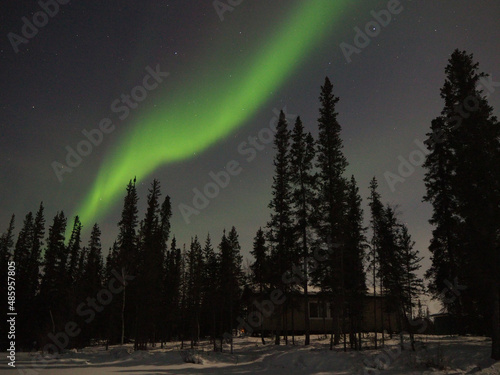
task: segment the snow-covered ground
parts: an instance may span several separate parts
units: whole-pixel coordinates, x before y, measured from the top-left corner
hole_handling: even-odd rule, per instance
[[[3,359],[0,373],[8,374],[13,373],[34,375],[99,374],[174,374],[179,375],[202,374],[284,374],[388,374],[461,374],[500,375],[500,363],[488,359],[491,343],[489,339],[478,337],[418,336],[419,343],[417,352],[399,351],[396,339],[386,341],[386,349],[342,352],[342,346],[333,351],[328,350],[328,339],[321,339],[314,335],[310,346],[302,347],[303,337],[296,339],[297,346],[274,346],[271,341],[266,345],[262,345],[259,338],[247,337],[234,339],[235,354],[211,352],[209,343],[203,344],[194,351],[181,351],[179,343],[170,343],[164,350],[157,348],[146,351],[133,352],[131,345],[110,347],[107,352],[104,347],[87,348],[80,351],[69,351],[56,357],[47,355],[42,359],[34,354],[17,353],[17,369],[8,369]],[[187,363],[182,359],[187,356],[193,357],[197,363]],[[6,359],[6,353],[2,353],[2,357]]]

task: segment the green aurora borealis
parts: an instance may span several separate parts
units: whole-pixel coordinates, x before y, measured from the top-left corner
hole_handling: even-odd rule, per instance
[[[136,176],[139,182],[159,167],[169,163],[187,159],[205,150],[230,134],[251,118],[292,75],[305,60],[311,50],[320,43],[327,29],[340,20],[340,8],[347,6],[347,1],[322,0],[313,2],[302,2],[289,11],[289,16],[265,38],[252,53],[250,59],[224,57],[224,64],[231,66],[231,78],[221,76],[221,72],[214,67],[200,67],[196,74],[189,76],[189,83],[178,89],[169,85],[169,77],[160,89],[167,91],[171,99],[162,108],[152,108],[139,112],[133,124],[108,154],[102,163],[90,190],[75,211],[84,223],[92,223],[100,218],[120,199],[128,181]],[[168,70],[163,66],[162,71]]]

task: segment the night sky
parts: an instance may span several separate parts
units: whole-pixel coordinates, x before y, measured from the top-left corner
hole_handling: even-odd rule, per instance
[[[372,11],[387,9],[389,1],[299,0],[246,0],[219,16],[212,1],[72,1],[61,5],[51,18],[37,14],[38,32],[13,48],[11,32],[23,38],[23,16],[29,21],[43,8],[36,1],[1,1],[1,20],[0,183],[0,232],[6,231],[11,213],[15,213],[17,231],[27,211],[36,211],[41,200],[45,204],[47,229],[58,209],[71,218],[79,213],[85,228],[84,245],[94,221],[100,224],[105,255],[115,238],[127,182],[137,176],[141,219],[144,213],[147,190],[154,177],[160,180],[163,194],[171,196],[173,207],[172,230],[181,245],[197,234],[203,242],[208,231],[217,244],[224,228],[237,227],[244,256],[248,255],[256,230],[268,222],[273,170],[272,143],[251,146],[248,138],[262,135],[267,142],[270,124],[275,123],[277,110],[285,108],[290,122],[300,115],[307,130],[316,136],[320,87],[328,75],[340,100],[337,107],[348,165],[346,176],[355,174],[366,209],[369,180],[376,175],[383,201],[399,205],[400,218],[407,223],[418,248],[425,257],[423,270],[428,268],[431,206],[421,201],[425,191],[421,166],[392,192],[384,178],[385,171],[397,173],[400,155],[407,160],[444,105],[439,95],[449,54],[456,48],[472,52],[482,71],[489,73],[495,82],[500,81],[500,26],[500,1],[402,1],[386,26],[374,27]],[[205,208],[185,221],[178,205],[193,205],[194,188],[202,191],[214,174],[226,170],[229,162],[234,175]],[[83,130],[95,135],[100,126],[108,132],[94,139],[91,151],[82,144],[80,150],[88,154],[69,172],[66,155],[86,139]],[[372,32],[369,44],[350,56],[349,64],[340,46],[343,42],[354,46],[355,27]],[[500,88],[488,97],[498,116],[500,107]]]

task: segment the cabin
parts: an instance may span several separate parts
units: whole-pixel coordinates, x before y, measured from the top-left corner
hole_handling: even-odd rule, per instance
[[[309,293],[307,309],[305,295],[300,291],[295,291],[285,296],[281,291],[276,290],[265,296],[258,293],[247,290],[243,299],[245,303],[245,314],[244,318],[245,324],[241,327],[248,333],[262,333],[267,334],[278,331],[283,332],[288,331],[297,334],[305,334],[305,315],[309,314],[310,334],[321,334],[332,332],[333,317],[335,312],[332,296],[327,294],[315,291]],[[349,332],[352,328],[359,332],[400,332],[396,313],[386,313],[387,305],[385,297],[366,294],[358,301],[354,311],[345,311],[345,318],[341,319],[343,326],[342,332]]]

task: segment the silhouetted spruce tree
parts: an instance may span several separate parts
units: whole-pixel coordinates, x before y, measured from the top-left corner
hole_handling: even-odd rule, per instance
[[[138,264],[139,270],[137,281],[137,285],[140,291],[137,297],[138,304],[137,307],[138,314],[137,325],[137,342],[135,343],[136,349],[145,349],[148,341],[154,344],[160,336],[162,297],[161,293],[163,289],[164,268],[163,270],[166,246],[164,242],[164,231],[159,199],[161,195],[159,181],[155,179],[152,183],[147,198],[147,208],[145,217],[141,223],[140,233],[139,237],[140,241],[140,251]]]
[[[187,264],[187,256],[186,247],[183,243],[180,260],[180,281],[179,288],[180,294],[179,305],[180,317],[178,321],[180,326],[178,327],[181,344],[181,349],[185,348],[184,347],[184,341],[186,337],[186,332],[188,324],[186,324],[186,319],[183,317],[186,317],[188,313],[187,305],[188,299],[188,276],[186,264]]]
[[[468,288],[461,291],[464,313],[470,316],[482,316],[486,319],[483,328],[492,335],[492,358],[500,360],[500,276],[498,272],[500,268],[500,258],[498,234],[500,222],[500,128],[497,118],[492,115],[493,110],[480,87],[481,81],[486,75],[478,71],[478,63],[474,62],[472,54],[468,54],[464,51],[454,50],[445,69],[446,79],[440,93],[446,104],[441,113],[442,122],[441,127],[445,129],[444,136],[434,136],[434,143],[446,143],[445,147],[452,151],[449,162],[450,192],[456,204],[456,215],[460,218],[463,249],[461,251],[462,260],[467,261],[463,268],[458,264],[452,266],[458,269],[457,273],[463,277],[460,283]],[[429,158],[426,165],[429,170],[427,177],[428,196],[436,211],[441,207],[436,199],[438,190],[434,185],[437,162]],[[447,264],[446,253],[441,256],[442,249],[434,249],[433,259],[438,272],[441,268],[439,262],[443,259],[444,267],[453,268]],[[442,299],[450,297],[444,293],[440,293]],[[478,323],[476,318],[468,323]]]
[[[398,242],[400,251],[402,274],[401,284],[403,285],[402,292],[402,307],[406,326],[409,333],[412,349],[415,350],[414,328],[415,328],[413,313],[413,308],[417,305],[416,300],[420,306],[419,298],[424,291],[424,287],[423,280],[417,274],[421,266],[421,261],[423,258],[419,256],[419,252],[414,249],[415,242],[411,238],[406,224],[399,225]],[[418,309],[421,310],[421,305]]]
[[[260,227],[254,238],[253,249],[249,252],[254,258],[254,262],[250,265],[251,273],[251,282],[258,291],[260,299],[264,299],[264,291],[268,289],[270,268],[268,250],[266,246],[265,235]],[[263,345],[265,343],[264,333],[261,328],[261,338]],[[263,326],[265,317],[262,315],[262,321],[261,325]]]
[[[80,265],[81,251],[81,237],[82,225],[78,216],[75,216],[69,241],[67,246],[68,260],[67,271],[68,277],[67,281],[68,283],[67,287],[69,291],[67,303],[70,307],[71,315],[67,318],[82,324],[84,321],[78,314],[76,310],[80,303],[85,300],[87,296],[84,293],[81,281],[81,274],[83,270],[78,268]],[[72,340],[72,345],[82,347],[90,342],[84,336],[86,335],[79,335]]]
[[[220,294],[219,265],[219,259],[212,245],[210,236],[208,233],[203,250],[203,260],[204,264],[202,290],[202,300],[203,304],[202,308],[203,314],[203,322],[202,331],[204,335],[209,335],[216,351],[216,339],[218,334],[220,334],[217,324],[217,320],[219,308],[222,298]]]
[[[453,162],[453,152],[450,142],[445,140],[451,137],[451,129],[446,123],[445,118],[441,116],[432,121],[431,131],[426,142],[430,152],[427,156],[424,166],[427,170],[424,180],[428,191],[423,200],[431,203],[434,208],[432,217],[429,221],[434,227],[429,248],[431,254],[432,264],[426,273],[426,277],[429,281],[429,289],[434,297],[443,299],[442,293],[452,282],[465,280],[465,276],[462,272],[466,266],[462,237],[463,237],[463,224],[457,214],[458,204],[453,192]],[[457,318],[459,330],[463,329],[465,325],[463,321],[463,304],[464,296],[462,292],[454,298],[444,298],[445,308]]]
[[[233,347],[232,332],[236,325],[236,320],[239,314],[240,301],[242,285],[242,272],[241,268],[242,262],[242,257],[240,253],[240,246],[237,231],[233,225],[228,235],[224,232],[219,246],[220,254],[219,270],[221,290],[221,295],[226,297],[222,300],[221,313],[221,327],[224,333],[230,335],[231,354],[233,351]]]
[[[8,259],[15,261],[15,310],[18,314],[17,319],[16,339],[17,347],[22,350],[28,350],[32,349],[33,338],[37,329],[36,323],[36,315],[33,319],[33,314],[37,312],[35,301],[38,283],[38,275],[39,259],[36,258],[36,242],[38,239],[35,229],[35,223],[32,212],[29,212],[26,216],[24,222],[17,239],[14,249],[12,249],[13,241],[13,229],[14,222],[12,217],[7,233],[2,238],[2,264],[5,274],[4,285],[7,286]],[[7,294],[2,294],[4,301],[8,301]],[[33,267],[36,267],[36,275],[33,271]],[[9,253],[13,250],[13,256]],[[35,255],[32,253],[35,249]]]
[[[105,328],[104,330],[106,338],[106,344],[121,343],[122,324],[123,302],[123,298],[119,294],[118,290],[113,296],[112,300],[103,313],[103,320]],[[118,256],[118,246],[116,240],[109,250],[106,259],[103,278],[105,286],[109,286],[111,281],[114,288],[123,288],[123,285],[116,281],[117,278],[115,272],[120,269],[117,262]]]
[[[320,103],[320,116],[318,120],[319,134],[317,142],[317,161],[316,166],[318,170],[317,183],[317,203],[316,207],[317,219],[317,233],[320,241],[319,245],[324,249],[329,248],[329,259],[320,263],[315,276],[316,284],[325,291],[332,294],[333,314],[332,320],[333,328],[333,339],[330,346],[337,345],[340,341],[341,328],[339,324],[342,320],[344,303],[344,288],[343,284],[344,274],[342,255],[344,251],[341,244],[344,242],[343,223],[345,212],[346,190],[346,181],[343,175],[348,164],[342,151],[343,145],[340,135],[341,127],[337,119],[336,105],[339,100],[333,93],[333,86],[327,76],[324,84],[321,88]]]
[[[7,282],[8,274],[8,262],[12,261],[13,259],[14,234],[13,234],[15,222],[15,215],[12,215],[9,224],[7,231],[0,236],[0,275],[3,282],[0,285],[0,296],[2,299],[0,305],[4,311],[8,311],[8,286]],[[0,351],[6,351],[11,343],[6,334],[0,336]],[[2,325],[2,332],[8,332],[7,320],[3,320]]]
[[[18,319],[18,328],[16,332],[18,346],[22,349],[27,350],[31,349],[32,340],[31,325],[32,320],[30,316],[34,307],[34,301],[36,290],[32,291],[30,283],[31,259],[31,252],[33,247],[34,221],[32,212],[29,212],[25,218],[17,239],[14,251],[14,260],[16,264],[16,309],[19,315]]]
[[[380,326],[382,333],[382,340],[384,340],[383,327],[384,318],[383,317],[383,306],[377,306],[377,279],[379,278],[380,262],[379,253],[381,246],[382,229],[384,224],[384,207],[381,201],[381,197],[377,190],[379,184],[374,176],[369,184],[370,194],[368,198],[371,215],[370,223],[372,228],[371,248],[369,254],[369,262],[370,264],[368,268],[372,273],[372,280],[374,300],[374,308],[375,336],[375,347],[376,349],[378,344],[377,311],[381,311],[380,321],[383,323]],[[379,286],[380,292],[382,295],[382,284],[379,280]]]
[[[380,245],[378,249],[379,269],[379,274],[381,289],[384,303],[381,311],[387,313],[390,320],[392,312],[396,314],[398,321],[398,330],[402,331],[404,322],[403,311],[403,299],[402,301],[403,289],[402,281],[403,279],[403,273],[402,262],[398,240],[399,224],[394,209],[388,205],[384,208],[382,221],[380,229]],[[389,327],[384,327],[392,330],[392,322],[389,322]]]
[[[167,252],[166,260],[165,289],[166,313],[165,318],[167,326],[167,331],[166,336],[168,341],[175,337],[179,337],[180,331],[180,319],[183,319],[181,308],[181,286],[182,278],[181,269],[182,265],[181,252],[177,246],[175,237],[173,237],[171,243],[170,248]]]
[[[243,289],[244,275],[242,268],[243,258],[241,254],[241,247],[239,241],[239,236],[235,227],[233,225],[228,235],[228,240],[231,250],[232,268],[231,266],[234,286],[231,290],[230,297],[232,301],[231,312],[231,316],[232,324],[236,325],[236,318],[241,315],[241,297]],[[231,354],[233,350],[231,346]]]
[[[26,288],[27,286],[24,281],[27,275],[27,271],[29,264],[30,254],[32,245],[33,225],[33,215],[30,211],[25,217],[23,224],[17,239],[14,251],[14,260],[17,268],[16,272],[19,278],[19,281],[16,290],[16,295],[20,303],[24,303],[26,297]]]
[[[49,227],[49,231],[43,264],[44,269],[40,287],[40,296],[42,307],[41,313],[45,320],[45,324],[42,328],[43,334],[43,341],[47,341],[47,332],[55,333],[64,330],[69,312],[69,307],[67,302],[68,290],[68,282],[67,265],[68,257],[67,248],[64,243],[67,220],[62,211],[55,215],[52,225]],[[42,347],[48,342],[40,342]],[[51,348],[55,350],[53,345]]]
[[[33,227],[32,244],[29,263],[29,267],[27,271],[28,285],[29,283],[28,292],[32,301],[31,307],[31,311],[34,316],[27,325],[28,332],[31,332],[31,337],[35,340],[43,324],[39,294],[40,288],[41,269],[42,261],[42,247],[44,242],[45,228],[44,207],[42,201],[36,214]]]
[[[191,343],[191,348],[198,343],[200,336],[200,319],[202,299],[204,264],[202,248],[196,235],[191,241],[190,247],[187,253],[186,263],[187,275],[187,284],[188,282],[186,302],[188,315],[187,318],[189,322],[189,332]]]
[[[72,342],[76,348],[81,348],[89,344],[90,336],[90,332],[92,328],[88,329],[88,325],[87,321],[90,317],[89,313],[84,313],[84,311],[88,311],[88,303],[87,298],[95,298],[95,294],[94,296],[87,295],[87,280],[85,279],[86,275],[86,265],[89,254],[89,249],[84,245],[79,252],[79,256],[78,261],[73,278],[74,280],[74,285],[72,289],[75,294],[71,300],[76,306],[72,310],[73,315],[72,315],[71,319],[76,322],[79,326],[83,328],[82,332],[72,340]],[[99,318],[105,320],[109,318],[109,312],[113,310],[111,306],[107,306],[103,312],[99,312]],[[91,308],[95,311],[97,309]]]
[[[378,271],[382,293],[384,298],[383,312],[396,314],[401,340],[401,346],[403,350],[403,331],[409,331],[412,347],[414,349],[412,310],[418,297],[423,289],[422,280],[415,274],[421,267],[420,263],[422,259],[413,248],[414,244],[406,226],[398,220],[394,209],[389,205],[384,208],[382,219],[379,224],[378,231],[379,244],[377,257],[379,261]]]
[[[107,294],[99,293],[103,287],[103,276],[104,268],[102,255],[101,238],[100,240],[101,232],[97,223],[92,228],[90,239],[87,247],[88,251],[84,267],[83,278],[83,295],[87,298],[95,299],[97,307],[96,314],[93,320],[87,323],[81,335],[85,345],[90,345],[90,339],[104,339],[104,325],[102,311],[108,308],[109,300],[106,300]]]
[[[364,268],[365,252],[367,246],[365,234],[366,229],[363,224],[363,211],[361,207],[362,202],[354,176],[352,176],[348,186],[347,205],[345,225],[345,262],[344,266],[346,270],[344,283],[346,296],[346,303],[348,307],[350,327],[349,326],[351,347],[361,350],[361,340],[357,338],[357,334],[361,334],[361,322],[362,324],[365,296],[367,291],[366,282],[366,276]]]
[[[305,321],[305,345],[309,345],[310,339],[309,300],[308,295],[309,273],[308,266],[309,250],[311,243],[312,220],[315,201],[315,174],[313,171],[313,165],[315,154],[315,145],[311,133],[305,133],[301,119],[298,117],[295,123],[292,133],[292,142],[290,154],[290,180],[292,188],[292,195],[294,237],[296,246],[296,252],[302,264],[303,271],[302,276],[302,285],[304,296],[304,306],[303,306]]]
[[[170,197],[167,194],[160,208],[160,226],[158,234],[158,241],[161,248],[162,256],[162,265],[161,284],[160,303],[161,307],[158,325],[159,325],[159,338],[163,346],[167,332],[167,322],[162,318],[166,316],[169,307],[166,299],[167,293],[165,281],[166,279],[166,272],[168,271],[167,262],[168,241],[170,237],[172,210]]]
[[[290,288],[289,285],[284,283],[281,276],[286,272],[291,269],[293,242],[291,220],[292,216],[290,174],[290,134],[284,112],[281,110],[278,122],[274,142],[274,148],[276,152],[273,163],[275,168],[272,187],[272,199],[269,205],[271,212],[271,218],[267,225],[268,231],[267,237],[272,244],[271,263],[276,267],[272,271],[273,278],[271,281],[275,287],[283,291],[286,297]],[[277,319],[278,325],[276,328],[275,345],[280,345],[281,326],[285,327],[286,321],[286,301],[284,305],[280,305],[276,310],[282,317],[282,325]]]
[[[115,259],[115,263],[117,267],[116,272],[123,275],[131,275],[136,277],[138,275],[139,247],[137,235],[138,215],[138,211],[137,207],[138,199],[135,183],[136,183],[136,178],[128,183],[126,190],[126,195],[124,199],[124,205],[122,210],[121,219],[118,224],[119,230],[117,241],[117,253]],[[123,313],[121,317],[121,330],[120,341],[123,345],[126,337],[131,337],[135,333],[137,308],[136,299],[138,293],[136,279],[129,285],[123,285],[122,298],[121,304]]]

